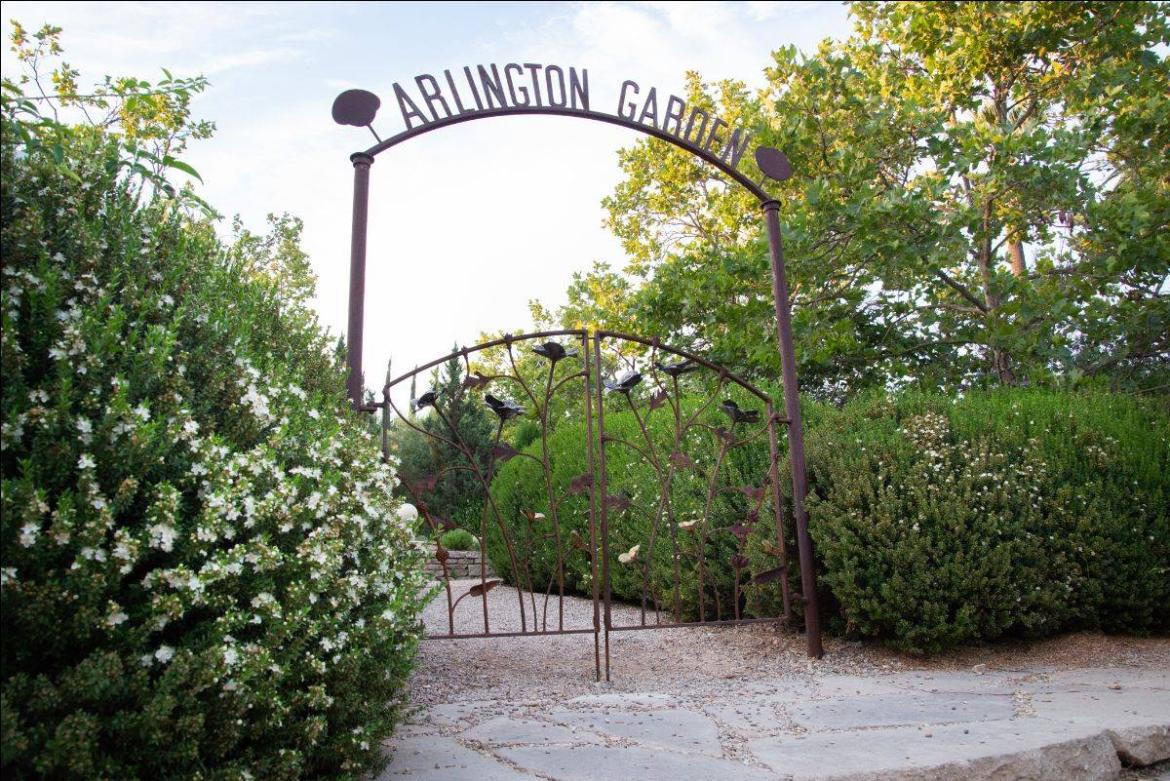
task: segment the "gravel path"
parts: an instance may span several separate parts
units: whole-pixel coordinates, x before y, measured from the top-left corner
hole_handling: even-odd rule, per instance
[[[393,762],[379,779],[628,778],[819,778],[827,755],[843,773],[883,762],[890,768],[962,758],[956,778],[979,778],[980,761],[997,767],[1003,756],[985,757],[986,751],[1012,752],[1051,769],[1032,778],[1064,778],[1060,769],[1093,757],[1098,770],[1070,778],[1114,779],[1121,769],[1110,730],[1120,727],[1149,763],[1170,757],[1170,640],[1079,634],[1048,641],[971,647],[925,661],[871,645],[826,638],[826,657],[816,662],[805,657],[803,634],[774,624],[756,624],[742,627],[700,627],[611,633],[612,684],[594,682],[594,634],[424,641],[412,681],[407,722],[392,739]],[[501,584],[487,595],[493,633],[520,630],[517,591]],[[483,632],[482,598],[466,597],[456,608],[457,632]],[[594,612],[590,599],[565,598],[564,627],[592,629]],[[446,597],[442,593],[424,612],[429,632],[447,633]],[[614,604],[614,625],[638,623],[638,608]],[[453,581],[455,599],[479,581]],[[555,598],[547,606],[550,626],[559,620]],[[523,594],[530,621],[533,596]],[[1066,757],[1047,745],[1065,745]]]

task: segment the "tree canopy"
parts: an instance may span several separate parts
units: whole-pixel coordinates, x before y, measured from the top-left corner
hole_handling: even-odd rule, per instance
[[[1164,2],[853,3],[854,33],[844,41],[825,41],[810,55],[787,46],[774,51],[765,89],[755,95],[740,82],[705,83],[697,73],[688,74],[688,101],[753,127],[759,143],[783,149],[794,163],[795,176],[775,189],[780,198],[802,390],[835,399],[874,385],[956,389],[985,384],[1107,384],[1120,389],[1166,388],[1170,373],[1170,69],[1165,56],[1170,34]],[[573,277],[568,304],[555,314],[567,326],[598,324],[657,334],[757,376],[779,374],[766,247],[754,199],[681,150],[648,138],[619,154],[625,177],[605,203],[610,224],[631,258],[621,273],[603,262]]]

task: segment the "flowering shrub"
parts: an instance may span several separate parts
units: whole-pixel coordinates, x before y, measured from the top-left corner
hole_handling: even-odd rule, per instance
[[[1012,635],[1040,636],[1078,627],[1135,632],[1170,631],[1170,422],[1164,409],[1123,396],[1006,390],[975,393],[961,400],[918,395],[860,400],[837,412],[820,406],[809,409],[808,446],[810,531],[816,548],[824,613],[848,634],[880,639],[906,650],[932,652],[961,643]],[[771,595],[761,594],[754,603],[764,609]]]
[[[347,410],[332,343],[297,297],[282,295],[280,274],[267,275],[255,255],[282,242],[242,242],[228,251],[209,226],[118,175],[121,149],[103,134],[59,131],[57,159],[24,146],[7,112],[3,125],[2,430],[2,636],[2,758],[4,778],[355,778],[377,763],[418,638],[421,562],[412,524],[395,514],[394,477],[361,424]]]

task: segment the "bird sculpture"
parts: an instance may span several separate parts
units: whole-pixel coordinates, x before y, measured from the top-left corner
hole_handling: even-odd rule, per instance
[[[502,400],[497,398],[490,394],[484,394],[484,402],[489,406],[502,421],[506,421],[524,414],[525,409],[513,400]]]
[[[564,358],[577,356],[579,351],[575,348],[567,347],[555,341],[548,341],[533,348],[533,352],[546,358],[555,363]]]
[[[437,399],[437,394],[433,389],[424,393],[419,397],[411,402],[413,410],[418,410],[430,406],[434,406]]]
[[[628,394],[641,382],[642,378],[641,372],[631,371],[624,374],[616,381],[605,381],[605,386],[608,391]]]
[[[676,363],[671,363],[657,362],[656,367],[664,373],[672,377],[676,378],[688,372],[699,369],[699,364],[689,359],[685,359]]]
[[[733,424],[742,423],[754,423],[759,421],[759,410],[741,410],[735,401],[729,399],[724,401],[721,405],[722,410],[729,416]]]

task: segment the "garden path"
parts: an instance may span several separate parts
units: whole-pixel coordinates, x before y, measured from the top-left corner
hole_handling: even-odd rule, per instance
[[[1170,760],[1170,641],[1080,634],[1049,641],[965,649],[927,662],[866,645],[827,638],[824,660],[805,659],[801,634],[760,624],[736,628],[696,628],[618,633],[612,636],[612,685],[594,683],[593,635],[425,641],[413,679],[408,719],[387,744],[393,760],[377,781],[400,779],[731,779],[1115,779],[1123,763],[1145,765]],[[493,632],[518,624],[516,591],[501,585],[489,593]],[[460,631],[483,631],[479,602],[468,599],[456,611]],[[566,599],[566,626],[592,626],[592,602]],[[428,605],[425,620],[436,632],[447,629],[444,598]],[[1132,775],[1151,779],[1168,769],[1161,765]],[[622,606],[615,622],[632,620],[634,609]],[[475,582],[455,583],[457,595]]]

